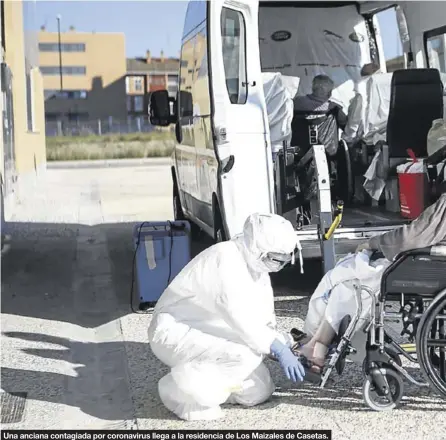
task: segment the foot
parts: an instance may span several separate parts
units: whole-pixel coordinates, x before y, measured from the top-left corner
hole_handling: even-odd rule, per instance
[[[322,354],[326,354],[326,346],[321,347],[321,344],[318,343],[317,351],[315,346],[303,345],[293,350],[296,356],[298,356],[307,373],[311,373],[320,376],[324,367],[326,358],[321,356]],[[319,356],[315,356],[317,352]]]
[[[309,360],[304,356],[300,354],[299,360],[304,368],[305,372],[304,380],[314,384],[319,385],[322,379],[323,364],[317,364]]]
[[[316,374],[321,374],[325,364],[325,359],[321,359],[315,358],[310,359],[303,354],[301,353],[299,357],[299,359],[306,369]]]

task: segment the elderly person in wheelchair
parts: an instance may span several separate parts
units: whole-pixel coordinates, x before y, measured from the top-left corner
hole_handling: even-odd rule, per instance
[[[374,410],[393,409],[402,397],[402,375],[418,386],[430,386],[446,399],[446,362],[445,358],[446,336],[446,246],[441,243],[446,240],[446,178],[436,186],[439,199],[409,224],[372,238],[358,247],[356,254],[350,254],[338,263],[336,267],[325,275],[311,298],[303,332],[293,329],[291,332],[296,342],[293,350],[307,370],[306,379],[324,385],[333,368],[342,373],[346,356],[357,351],[351,343],[361,328],[365,339],[362,343],[365,347],[363,370],[367,378],[363,392],[367,404]],[[403,333],[409,334],[409,340],[417,339],[416,350],[418,359],[406,353],[384,330],[385,300],[395,301],[395,295],[400,302],[404,328]],[[422,371],[429,384],[418,383],[402,367],[400,355],[419,363]],[[397,390],[386,404],[377,404],[372,395],[380,386],[383,393],[389,392],[389,384],[392,380],[397,382]],[[374,379],[372,366],[387,367],[385,375]],[[324,374],[324,367],[332,347],[332,357]],[[404,303],[405,299],[411,305],[408,311]],[[412,326],[412,331],[407,330],[409,320]],[[425,306],[431,300],[431,307]]]

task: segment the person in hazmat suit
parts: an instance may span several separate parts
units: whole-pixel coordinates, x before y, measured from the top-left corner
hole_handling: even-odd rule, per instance
[[[220,405],[225,403],[255,406],[268,400],[276,388],[268,369],[263,363],[264,358],[270,356],[279,362],[287,377],[296,383],[302,381],[305,374],[303,367],[291,350],[293,339],[291,335],[279,332],[276,328],[273,293],[269,273],[279,271],[288,263],[293,262],[296,249],[301,250],[292,223],[277,215],[252,214],[245,222],[243,233],[228,241],[215,244],[198,255],[174,278],[157,303],[149,329],[149,339],[151,348],[156,357],[170,368],[170,372],[159,381],[158,388],[160,398],[166,408],[184,420],[211,420],[224,416]]]
[[[360,73],[362,79],[356,83],[354,89],[355,95],[350,102],[347,115],[347,121],[342,137],[349,145],[353,145],[360,140],[364,133],[364,128],[363,113],[365,110],[368,79],[374,75],[380,75],[380,66],[374,63],[368,63],[363,66]]]
[[[313,374],[320,374],[322,370],[329,348],[339,330],[342,319],[347,315],[353,316],[356,311],[355,292],[353,285],[353,280],[358,280],[362,285],[366,285],[378,293],[383,272],[400,253],[408,250],[429,247],[446,241],[446,180],[444,175],[437,184],[436,192],[437,201],[423,211],[421,215],[408,224],[371,238],[366,242],[358,246],[355,254],[351,254],[339,261],[335,268],[328,272],[321,281],[310,299],[309,309],[305,321],[303,332],[299,332],[300,344],[292,348],[300,359],[306,369]],[[363,291],[362,299],[363,307],[362,321],[370,313],[371,301],[370,296]],[[357,332],[355,338],[365,337],[363,332]]]

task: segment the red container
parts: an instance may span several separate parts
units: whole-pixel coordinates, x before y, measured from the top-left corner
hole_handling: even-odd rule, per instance
[[[427,177],[425,173],[402,173],[398,172],[401,215],[404,217],[410,219],[415,219],[424,211],[426,203]]]

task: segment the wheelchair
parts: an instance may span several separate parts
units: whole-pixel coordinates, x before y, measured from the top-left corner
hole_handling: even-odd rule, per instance
[[[311,201],[317,199],[317,178],[315,164],[315,159],[312,147],[316,145],[323,145],[320,141],[320,130],[325,131],[324,137],[328,140],[328,146],[324,145],[328,171],[327,177],[330,183],[331,192],[336,200],[342,200],[347,206],[353,197],[354,189],[353,167],[348,144],[339,138],[338,128],[335,115],[335,109],[325,111],[295,111],[291,125],[292,131],[291,146],[284,142],[283,147],[278,154],[274,170],[276,199],[278,203],[278,214],[285,215],[297,210],[297,216],[288,218],[297,229],[312,224]],[[333,213],[337,208],[333,203]]]
[[[348,355],[356,353],[357,349],[352,344],[352,339],[357,331],[366,333],[365,357],[362,368],[364,379],[362,392],[365,403],[374,411],[387,411],[398,407],[404,394],[404,379],[419,387],[428,387],[446,400],[446,242],[429,248],[411,250],[400,254],[383,274],[379,292],[374,292],[366,286],[354,283],[357,308],[354,317],[347,316],[342,320],[335,345],[329,353],[326,366],[318,382],[319,388],[324,388],[334,368],[341,376]],[[389,334],[386,322],[395,320],[402,321],[402,336],[407,336],[410,344],[399,344]],[[401,356],[412,362],[418,363],[425,382],[418,381],[403,367]],[[372,303],[370,314],[364,319],[362,301],[363,291],[371,297]],[[399,312],[387,311],[392,306],[391,302],[400,302]],[[293,329],[291,333],[297,341],[300,337],[299,332]],[[383,255],[376,254],[371,258],[379,258]]]

